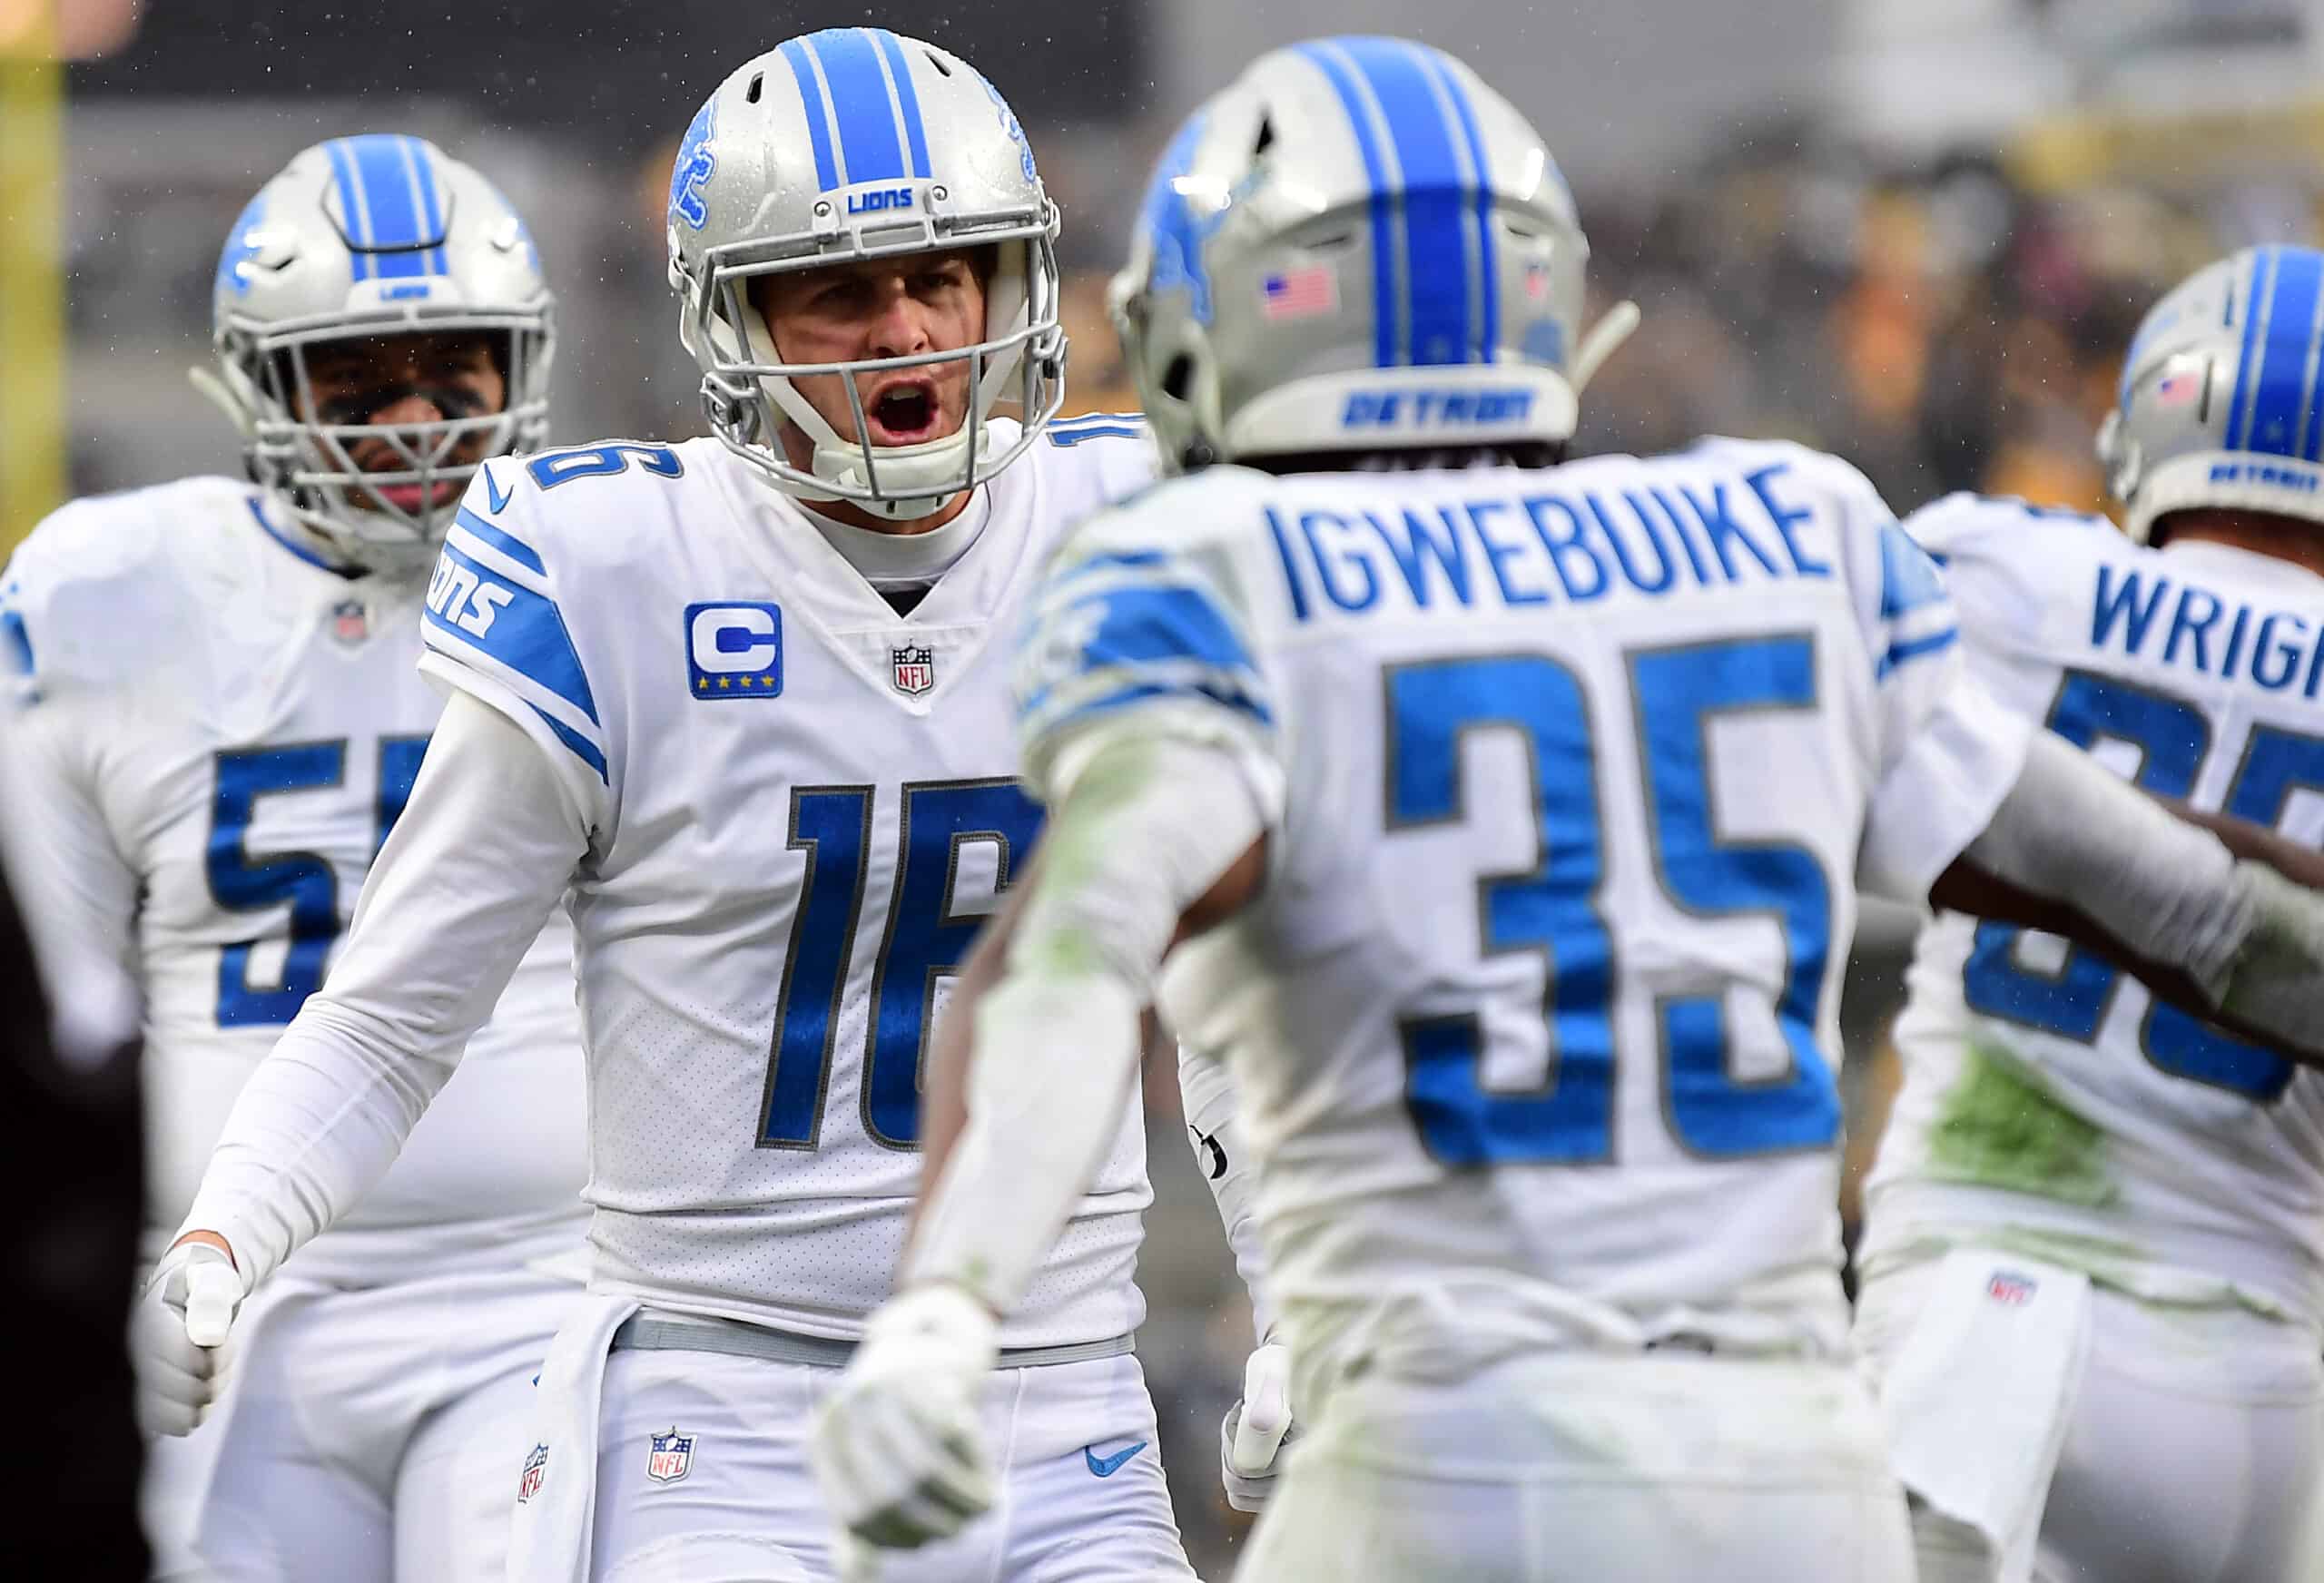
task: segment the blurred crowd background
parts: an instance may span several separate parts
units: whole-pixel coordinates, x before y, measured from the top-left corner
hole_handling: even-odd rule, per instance
[[[1795,438],[1853,458],[1901,512],[1948,490],[1984,489],[2097,509],[2104,497],[2090,446],[2135,320],[2167,285],[2207,259],[2251,241],[2316,241],[2324,177],[2324,0],[921,0],[908,7],[680,0],[408,0],[377,6],[255,0],[0,0],[0,535],[12,542],[60,487],[79,495],[235,467],[233,435],[186,385],[184,369],[206,358],[211,282],[221,237],[251,190],[300,146],[359,130],[422,133],[486,171],[527,213],[562,302],[557,439],[697,433],[694,369],[675,347],[661,232],[670,154],[695,105],[733,65],[796,31],[872,20],[945,44],[980,65],[1019,111],[1065,215],[1072,411],[1133,407],[1101,303],[1150,160],[1178,115],[1264,48],[1322,32],[1396,31],[1457,51],[1536,119],[1580,198],[1598,304],[1635,298],[1645,323],[1586,398],[1583,447],[1657,450],[1712,432]],[[1166,1418],[1165,1450],[1196,1565],[1215,1574],[1236,1530],[1216,1492],[1217,1417],[1236,1392],[1248,1332],[1207,1195],[1191,1168],[1167,1073],[1149,1087],[1158,1195],[1144,1278],[1156,1310],[1140,1343]],[[1896,1002],[1909,919],[1876,915],[1850,971],[1845,1020],[1859,1145],[1876,1130],[1885,1025]],[[48,23],[69,64],[34,61]]]

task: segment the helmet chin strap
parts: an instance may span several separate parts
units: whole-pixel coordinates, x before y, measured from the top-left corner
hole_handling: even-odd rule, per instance
[[[1642,315],[1635,301],[1625,300],[1613,305],[1581,339],[1572,360],[1570,382],[1578,398],[1602,366],[1639,327]]]
[[[970,475],[970,433],[973,422],[975,439],[974,465],[980,470],[990,452],[990,420],[974,421],[974,415],[952,434],[906,446],[871,447],[867,434],[855,440],[843,439],[788,378],[763,377],[758,381],[766,397],[808,438],[813,447],[809,470],[817,477],[851,489],[870,489],[875,471],[881,496],[874,500],[835,496],[875,516],[892,521],[909,521],[935,514],[965,487],[961,481]],[[783,361],[760,313],[746,308],[743,323],[753,356],[765,365]],[[768,436],[765,444],[780,445],[779,437]],[[898,488],[924,492],[898,494]]]
[[[908,487],[923,481],[950,486],[944,493],[850,501],[863,510],[890,520],[908,521],[935,514],[959,491],[959,482],[968,468],[966,425],[955,434],[910,446],[869,447],[883,491],[901,482]],[[811,469],[816,477],[866,488],[871,481],[863,447],[810,434],[816,441]],[[990,452],[990,428],[980,426],[976,460],[980,465]],[[828,424],[823,424],[824,436],[831,435]]]
[[[247,442],[255,437],[255,422],[249,404],[234,391],[218,373],[208,368],[197,365],[187,369],[189,381],[196,390],[218,407],[230,419],[241,438]]]

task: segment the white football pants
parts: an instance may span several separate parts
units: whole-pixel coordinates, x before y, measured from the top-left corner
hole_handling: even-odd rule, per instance
[[[607,1357],[599,1416],[589,1576],[597,1583],[818,1583],[834,1578],[833,1531],[808,1460],[808,1440],[816,1411],[840,1377],[838,1369],[688,1351],[622,1351]],[[987,1391],[987,1445],[1001,1475],[997,1507],[954,1539],[914,1551],[883,1553],[875,1572],[881,1583],[1192,1583],[1157,1451],[1157,1422],[1137,1356],[996,1371]],[[507,1459],[494,1489],[513,1494],[520,1458]],[[673,1431],[687,1443],[682,1465],[668,1453]],[[552,1448],[546,1475],[560,1473]]]
[[[161,1578],[189,1583],[497,1583],[504,1576],[515,1466],[531,1405],[533,1376],[578,1285],[519,1268],[417,1280],[388,1287],[343,1291],[306,1284],[294,1274],[271,1283],[237,1334],[226,1399],[218,1414],[190,1437],[151,1441],[143,1504]]]
[[[2042,1583],[2310,1583],[2323,1577],[2324,1375],[2315,1331],[2236,1308],[2166,1308],[2093,1287],[2078,1373],[2061,1392],[2060,1448],[2040,1510],[2031,1575]],[[1859,1303],[1858,1342],[1871,1365],[1885,1368],[1914,1340],[1915,1323],[1933,1309],[1946,1263],[1930,1260],[1869,1280]],[[1922,1583],[1993,1583],[2004,1570],[1984,1534],[1915,1500],[1914,1519]],[[2001,1389],[2006,1372],[1961,1370],[1961,1390]],[[1989,1459],[1994,1447],[1965,1444],[1960,1456]],[[1997,1252],[1990,1259],[2012,1267],[2024,1262]]]
[[[1236,1583],[1912,1583],[1905,1498],[1887,1471],[1872,1401],[1856,1372],[1841,1364],[1740,1359],[1666,1350],[1645,1354],[1551,1352],[1508,1361],[1452,1385],[1362,1377],[1338,1387],[1297,1445],[1236,1576]]]

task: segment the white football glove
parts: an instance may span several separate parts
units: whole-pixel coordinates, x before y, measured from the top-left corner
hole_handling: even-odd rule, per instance
[[[955,1285],[933,1284],[910,1290],[886,1302],[870,1318],[862,1342],[817,1416],[811,1456],[828,1506],[843,1533],[881,1549],[911,1549],[951,1535],[990,1507],[995,1495],[978,1407],[983,1383],[997,1358],[997,1322],[987,1309]]]
[[[149,1433],[186,1436],[203,1421],[222,1388],[225,1362],[217,1350],[225,1342],[244,1293],[241,1277],[226,1254],[203,1242],[173,1246],[163,1256],[133,1313],[130,1342],[137,1388],[136,1401],[138,1423]]]
[[[1271,1493],[1278,1451],[1294,1430],[1290,1394],[1290,1352],[1284,1344],[1268,1342],[1252,1353],[1246,1364],[1243,1396],[1227,1413],[1222,1426],[1222,1475],[1229,1503],[1236,1511],[1258,1512]]]

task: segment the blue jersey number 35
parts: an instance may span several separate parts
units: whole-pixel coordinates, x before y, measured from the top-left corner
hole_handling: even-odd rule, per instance
[[[1448,1166],[1605,1162],[1614,1155],[1618,1050],[1613,1011],[1619,983],[1613,940],[1600,906],[1607,867],[1595,742],[1580,681],[1562,664],[1541,654],[1514,654],[1396,665],[1387,672],[1387,834],[1462,819],[1462,739],[1477,729],[1513,730],[1529,752],[1537,856],[1529,869],[1479,878],[1475,902],[1485,955],[1527,952],[1541,957],[1551,1070],[1538,1091],[1487,1089],[1482,1080],[1484,1027],[1477,1012],[1403,1019],[1407,1106],[1428,1153]],[[1725,712],[1810,710],[1816,705],[1813,640],[1799,634],[1633,651],[1627,662],[1655,876],[1665,897],[1682,913],[1709,919],[1762,915],[1779,923],[1787,956],[1773,1010],[1790,1059],[1783,1075],[1747,1080],[1730,1075],[1728,1012],[1718,993],[1660,996],[1654,1008],[1666,1118],[1680,1145],[1696,1156],[1726,1158],[1827,1146],[1837,1140],[1842,1115],[1831,1072],[1816,1037],[1831,940],[1830,883],[1816,854],[1796,843],[1722,840],[1713,818],[1709,722]]]

